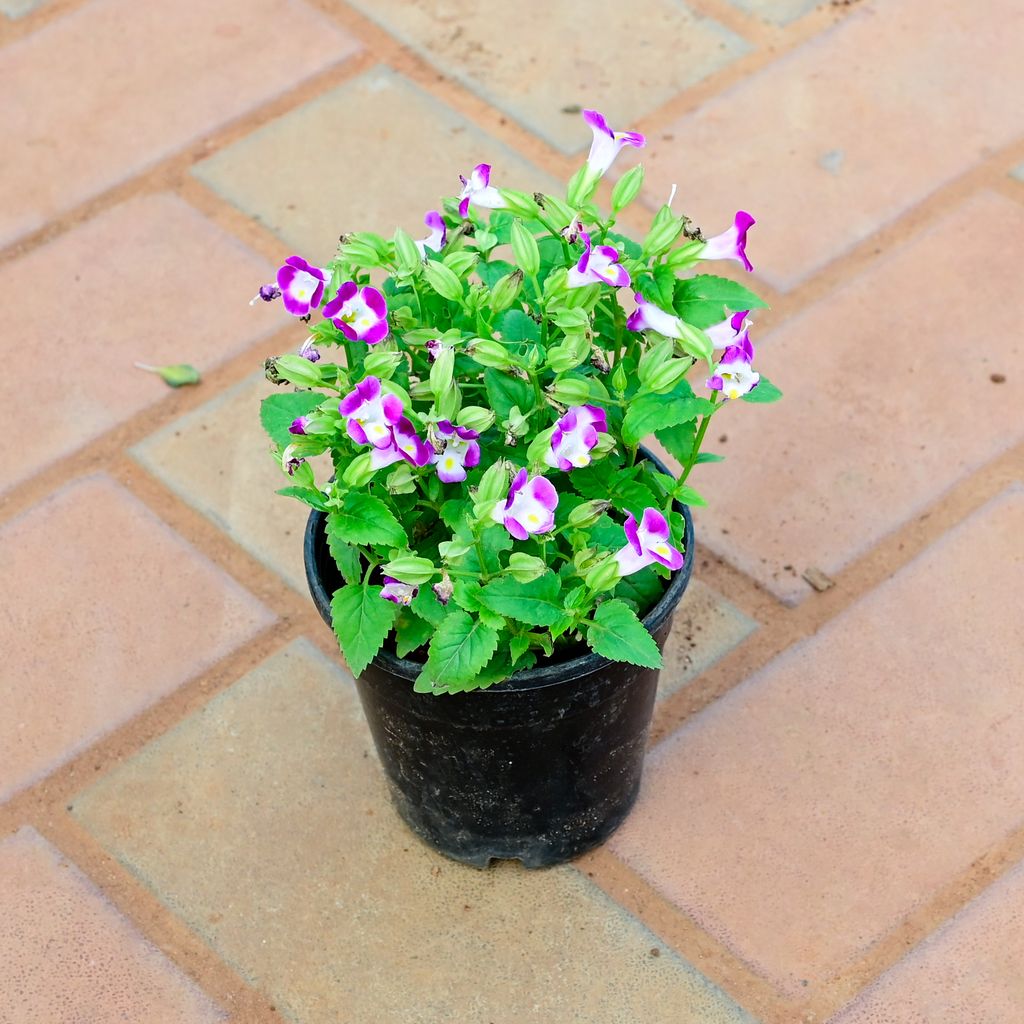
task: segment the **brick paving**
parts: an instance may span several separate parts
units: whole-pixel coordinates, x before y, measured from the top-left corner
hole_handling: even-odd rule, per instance
[[[0,650],[0,1024],[81,1019],[204,1022],[692,1022],[732,1024],[1014,1024],[1024,1018],[1021,959],[1024,719],[1019,631],[1024,523],[1024,370],[1017,242],[1024,228],[1021,7],[1011,0],[969,6],[946,0],[665,0],[509,9],[452,0],[408,4],[305,0],[150,5],[118,0],[0,0],[0,116],[7,142],[0,180],[6,430],[0,453]],[[787,393],[784,403],[732,421],[712,447],[730,457],[698,478],[712,507],[696,511],[698,566],[667,651],[644,790],[634,816],[606,848],[546,873],[503,864],[483,874],[439,858],[411,838],[389,809],[348,673],[304,591],[299,549],[302,511],[272,493],[277,480],[258,426],[262,359],[296,343],[287,323],[247,301],[283,254],[328,255],[340,230],[419,231],[424,206],[480,160],[511,188],[547,188],[573,171],[586,139],[573,108],[583,103],[649,135],[644,201],[654,207],[676,182],[683,210],[716,232],[739,205],[754,211],[754,276],[774,307],[761,318],[762,365]],[[191,361],[204,372],[200,387],[172,393],[131,363]],[[801,578],[813,566],[836,583],[819,594]]]

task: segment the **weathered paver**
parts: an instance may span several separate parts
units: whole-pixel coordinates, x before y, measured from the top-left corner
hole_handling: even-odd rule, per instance
[[[0,405],[5,411],[5,441],[0,447],[0,492],[167,395],[167,386],[156,376],[133,368],[136,361],[157,365],[189,362],[206,371],[273,331],[281,322],[246,305],[272,268],[234,238],[221,231],[177,197],[161,193],[121,204],[5,267],[3,296],[0,300],[5,336],[4,372],[0,376]],[[216,280],[216,287],[197,287],[205,266]],[[60,354],[55,375],[44,378],[41,369]],[[56,291],[40,289],[40,282],[58,282]]]
[[[133,456],[192,505],[215,522],[249,552],[300,591],[306,593],[302,548],[303,533],[308,515],[307,506],[274,493],[288,483],[278,464],[268,454],[270,443],[260,424],[260,399],[277,391],[259,372],[193,412],[172,423],[134,448]],[[271,319],[275,311],[259,310]]]
[[[709,668],[757,628],[757,623],[710,587],[697,579],[692,579],[674,616],[672,631],[664,651],[664,666],[659,680],[658,697],[664,699]]]
[[[812,10],[827,4],[830,0],[728,0],[733,4],[748,13],[758,17],[765,21],[779,25],[788,25]]]
[[[811,592],[799,575],[811,565],[833,575],[898,526],[922,512],[955,483],[1024,437],[1024,341],[1005,326],[1024,319],[1024,292],[1018,286],[1017,268],[991,240],[1024,233],[1024,207],[993,193],[981,193],[904,246],[898,247],[861,275],[760,341],[754,332],[758,368],[781,387],[786,397],[776,405],[726,409],[715,422],[729,437],[724,464],[703,466],[695,482],[711,503],[701,514],[701,540],[789,603]]]
[[[748,251],[758,272],[780,290],[790,288],[1021,133],[1019,96],[1024,90],[1024,68],[1017,43],[1024,32],[1024,8],[1014,0],[992,0],[983,7],[946,3],[938,16],[933,0],[890,0],[861,7],[832,28],[653,135],[646,170],[650,202],[662,203],[673,181],[680,185],[676,206],[713,234],[725,228],[738,207],[759,218]]]
[[[4,171],[0,178],[0,245],[41,226],[46,220],[113,186],[359,49],[357,42],[300,0],[224,0],[213,8],[204,0],[182,0],[174,4],[140,4],[130,0],[93,0],[0,51],[0,119],[5,135]]]
[[[0,842],[0,999],[0,1020],[7,1024],[35,1024],[79,1021],[91,1024],[116,1024],[127,1021],[202,1024],[225,1020],[227,1016],[108,903],[90,881],[32,828],[27,826]]]
[[[391,811],[350,677],[302,640],[283,649],[197,713],[76,799],[74,813],[87,828],[246,977],[271,995],[282,1014],[302,1024],[348,1020],[434,1024],[440,1020],[543,1022],[562,1020],[656,1024],[753,1024],[752,1019],[571,868],[531,873],[510,864],[482,873],[436,856],[410,834]]]
[[[578,152],[590,145],[590,133],[573,107],[598,107],[616,129],[632,129],[637,121],[674,96],[721,68],[751,48],[746,40],[711,18],[698,13],[681,0],[634,0],[629,5],[610,0],[591,0],[584,12],[572,4],[551,4],[538,19],[517,5],[482,4],[469,0],[450,0],[445,4],[399,0],[354,0],[354,5],[438,67],[566,153]],[[600,27],[599,31],[586,31],[586,23]],[[617,73],[628,66],[629,74]]]
[[[75,481],[0,529],[0,591],[8,596],[0,623],[4,668],[0,677],[0,801],[40,777],[210,665],[273,621],[274,615],[188,545],[136,499],[109,479],[101,476]]]
[[[849,963],[1024,820],[1024,779],[1018,769],[1024,750],[1024,710],[1019,699],[1024,657],[1019,641],[1024,519],[1024,487],[1017,485],[979,511],[814,637],[790,650],[693,719],[656,749],[649,763],[638,807],[611,843],[612,849],[680,908],[783,990],[795,996]]]
[[[884,975],[868,991],[832,1021],[837,1024],[1019,1024],[1024,1011],[1024,864],[1012,870]]]
[[[480,162],[492,164],[492,184],[529,191],[565,188],[531,166],[507,146],[490,137],[453,110],[393,71],[378,67],[294,110],[195,166],[194,173],[227,200],[277,233],[286,245],[319,262],[334,256],[339,233],[360,230],[376,231],[390,237],[399,225],[418,238],[427,235],[422,219],[427,210],[438,208],[443,197],[459,193],[459,177]],[[315,160],[302,155],[315,152]]]

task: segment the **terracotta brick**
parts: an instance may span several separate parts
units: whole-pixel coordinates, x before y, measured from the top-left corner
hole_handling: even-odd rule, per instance
[[[701,540],[789,603],[811,592],[799,575],[811,565],[833,575],[898,526],[921,513],[953,485],[1024,437],[1024,342],[1005,326],[1024,318],[1024,293],[1017,285],[1017,270],[991,240],[1024,233],[1024,208],[1003,197],[983,192],[904,246],[897,247],[862,275],[757,343],[757,367],[786,393],[778,405],[728,407],[717,421],[728,435],[725,463],[700,467],[693,481],[711,505],[701,511]],[[1005,376],[1003,383],[992,383],[993,372]]]
[[[598,106],[616,129],[625,130],[678,93],[716,71],[750,48],[745,40],[711,18],[701,15],[679,0],[637,0],[627,5],[611,0],[590,0],[584,20],[574,4],[550,4],[537,19],[514,5],[481,4],[468,0],[449,0],[443,5],[387,0],[355,0],[353,4],[439,68],[566,153],[577,152],[590,145],[591,135],[574,107]],[[613,71],[628,68],[628,75]]]
[[[209,666],[273,621],[272,614],[176,535],[136,499],[105,477],[76,481],[0,530],[0,591],[12,597],[0,619],[0,642],[5,668],[0,684],[0,800],[29,784]]]
[[[974,901],[883,976],[847,1010],[833,1019],[833,1024],[1016,1024],[1024,1018],[1024,873],[1024,866],[1018,866]]]
[[[664,652],[664,665],[659,682],[658,697],[662,699],[674,692],[709,668],[757,628],[756,623],[714,590],[696,579],[692,579],[674,617],[672,630]]]
[[[0,1018],[6,1024],[38,1024],[42,1022],[87,1021],[91,1024],[110,1024],[127,1021],[161,1021],[200,1024],[225,1020],[227,1016],[119,913],[73,863],[67,860],[28,825],[0,843]]]
[[[0,245],[38,227],[56,215],[134,175],[356,50],[358,43],[299,0],[223,0],[212,13],[206,0],[182,0],[174,4],[140,4],[130,0],[93,0],[0,51],[0,121],[5,127],[6,157],[0,183]]]
[[[1017,485],[974,515],[813,638],[791,649],[686,724],[653,752],[637,809],[611,842],[612,849],[674,903],[758,971],[793,996],[833,975],[1024,821],[1024,713],[1019,696],[1024,657],[1019,641],[1020,582],[1024,556],[1019,541],[1024,525],[1024,487]]]
[[[281,322],[246,305],[273,268],[177,198],[159,195],[128,201],[5,267],[5,331],[17,343],[6,346],[4,372],[0,377],[0,403],[7,413],[6,444],[0,455],[0,491],[26,477],[167,395],[168,387],[156,376],[133,368],[134,360],[156,365],[188,361],[204,371],[271,333]],[[59,301],[24,301],[22,297],[36,294],[40,280],[59,280]],[[40,366],[58,360],[59,387],[39,385]],[[215,268],[216,289],[196,288],[197,267]]]
[[[652,203],[662,203],[673,181],[680,185],[676,206],[713,234],[725,228],[737,207],[750,211],[760,221],[751,233],[749,254],[759,274],[779,289],[789,289],[1021,133],[1019,96],[1024,89],[1024,68],[1015,42],[1024,34],[1024,8],[1014,0],[993,0],[982,7],[930,0],[893,0],[860,6],[832,28],[653,135],[648,163],[648,195]]]
[[[333,257],[340,232],[368,229],[390,237],[399,225],[417,237],[425,237],[424,212],[438,207],[442,198],[460,191],[459,177],[481,161],[493,165],[492,184],[531,191],[565,187],[523,161],[512,149],[488,136],[445,105],[394,72],[380,66],[276,120],[196,166],[194,173],[223,197],[276,232],[288,246],[319,262]],[[298,173],[295,154],[307,151],[314,139],[316,160],[304,161]]]
[[[278,653],[186,721],[77,798],[74,813],[89,830],[248,979],[270,995],[283,1017],[305,1024],[345,1020],[432,1024],[443,1019],[549,1024],[571,1007],[576,1021],[657,1024],[754,1024],[751,1018],[570,867],[530,873],[509,863],[483,873],[439,857],[418,842],[391,811],[350,678],[301,639]]]
[[[300,592],[307,593],[302,552],[303,533],[308,515],[308,507],[274,493],[289,483],[277,464],[268,455],[269,441],[261,426],[259,412],[260,399],[276,391],[260,372],[185,417],[174,422],[133,449],[133,456],[177,493],[211,519],[256,558],[281,575]]]
[[[779,25],[788,25],[814,9],[825,5],[829,0],[730,0],[734,5],[748,13],[758,17],[764,21]]]

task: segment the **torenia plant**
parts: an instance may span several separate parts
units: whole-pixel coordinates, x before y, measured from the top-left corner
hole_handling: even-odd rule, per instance
[[[659,648],[641,621],[687,558],[680,503],[705,504],[688,480],[696,464],[720,458],[700,451],[712,419],[739,402],[773,402],[780,392],[754,368],[748,313],[765,304],[744,286],[699,270],[706,261],[734,260],[751,270],[745,243],[754,218],[740,211],[725,232],[707,239],[667,203],[658,212],[640,244],[614,231],[617,216],[641,192],[643,168],[635,165],[617,180],[607,214],[592,201],[601,179],[623,149],[644,147],[642,134],[613,131],[599,113],[585,111],[594,145],[563,196],[515,192],[492,181],[490,166],[481,163],[462,179],[462,190],[424,218],[429,235],[416,240],[400,228],[390,240],[365,232],[343,236],[336,257],[324,268],[292,255],[254,300],[275,301],[310,326],[301,351],[267,361],[269,380],[294,387],[265,399],[261,416],[289,485],[280,491],[326,513],[327,540],[344,582],[333,598],[334,629],[352,672],[359,674],[390,637],[398,654],[424,660],[416,690],[449,693],[490,686],[546,657],[567,656],[582,644],[611,659],[660,668]],[[652,433],[683,467],[678,479],[659,471],[639,446]],[[316,478],[309,459],[327,455],[334,467],[330,480]],[[328,349],[344,354],[335,362],[323,357]]]

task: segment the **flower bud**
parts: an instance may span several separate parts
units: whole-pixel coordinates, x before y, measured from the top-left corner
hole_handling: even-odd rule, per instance
[[[491,310],[496,313],[502,312],[510,307],[515,300],[520,290],[524,277],[522,269],[518,269],[502,277],[496,282],[491,290],[488,305]]]
[[[438,543],[438,550],[442,559],[449,562],[462,557],[473,549],[473,542],[454,538],[450,541]]]
[[[538,273],[540,262],[539,246],[536,239],[532,233],[528,231],[521,221],[516,220],[512,222],[511,233],[511,243],[516,262],[525,275],[532,277]]]
[[[624,364],[620,362],[616,366],[611,378],[612,385],[620,393],[625,391],[628,383],[628,379]]]
[[[518,406],[512,406],[508,416],[503,425],[511,435],[517,438],[523,436],[526,432],[528,428],[528,419],[520,410]]]
[[[532,465],[539,465],[544,463],[545,457],[551,448],[551,438],[556,428],[553,426],[537,434],[527,449],[527,460]]]
[[[363,367],[365,374],[387,379],[391,377],[404,358],[402,352],[375,349],[364,356]]]
[[[651,229],[643,243],[642,252],[644,257],[656,256],[670,248],[682,232],[687,218],[675,216],[667,205],[660,209],[653,220]]]
[[[616,214],[635,200],[642,186],[644,178],[644,170],[642,165],[635,165],[623,174],[614,187],[612,194],[612,209]]]
[[[346,468],[342,474],[343,481],[351,487],[358,488],[363,486],[371,480],[377,470],[371,465],[371,452],[363,452],[355,457]]]
[[[385,485],[391,494],[407,494],[416,492],[416,483],[409,464],[403,461],[397,465],[395,469],[386,478]]]
[[[586,573],[585,582],[592,592],[597,593],[614,588],[621,577],[619,566],[614,556],[609,555]]]
[[[665,393],[670,390],[682,379],[693,364],[691,360],[674,358],[665,362],[649,372],[646,384],[649,390],[657,394]]]
[[[323,375],[320,369],[306,358],[296,354],[286,354],[277,357],[274,361],[276,375],[280,378],[301,387],[320,387],[323,382]]]
[[[595,524],[606,511],[612,506],[608,500],[591,500],[585,502],[573,509],[568,518],[569,525],[578,528],[584,528]]]
[[[506,498],[509,485],[509,474],[504,461],[500,460],[490,466],[483,474],[475,496],[475,503],[479,506],[487,506],[487,515],[495,502]]]
[[[431,398],[433,393],[429,379],[411,384],[409,391],[410,396],[415,399],[424,399]]]
[[[597,443],[591,451],[592,459],[601,456],[606,455],[615,449],[617,442],[613,434],[609,433],[599,433]]]
[[[393,237],[396,261],[400,269],[410,273],[416,270],[421,266],[422,260],[415,242],[409,234],[399,227]]]
[[[584,164],[574,175],[570,180],[567,190],[567,201],[570,206],[577,209],[586,204],[596,190],[601,178],[601,173],[591,170],[589,164]]]
[[[707,244],[702,240],[690,241],[679,248],[674,250],[666,257],[664,264],[674,271],[684,270],[699,263],[699,255]]]
[[[453,382],[454,360],[454,350],[449,347],[443,347],[436,357],[431,367],[429,376],[431,388],[435,399],[439,399],[441,395],[451,387]]]
[[[383,573],[409,585],[418,586],[427,583],[438,571],[428,559],[412,555],[403,555],[384,564],[381,568]]]
[[[476,406],[463,407],[457,418],[457,425],[468,428],[479,434],[490,428],[495,421],[495,414],[491,410]]]
[[[463,294],[463,283],[453,271],[442,263],[431,260],[425,264],[424,271],[427,282],[436,293],[451,301],[461,301]]]
[[[582,332],[568,333],[560,344],[552,347],[547,351],[546,364],[557,373],[563,373],[574,368],[584,361],[590,351],[590,342],[586,334]]]
[[[538,211],[537,204],[531,196],[523,192],[502,188],[498,190],[505,204],[505,208],[517,216],[529,219],[536,218]]]
[[[478,253],[468,251],[450,252],[446,253],[442,261],[444,265],[450,269],[460,278],[465,276],[475,266],[479,259]]]
[[[547,393],[557,401],[566,405],[579,405],[588,401],[591,396],[591,390],[589,382],[583,377],[572,376],[559,379],[546,389]]]
[[[461,406],[461,391],[453,382],[445,391],[435,398],[435,408],[441,419],[454,420]]]
[[[544,574],[547,568],[546,563],[540,558],[520,552],[515,552],[509,557],[508,570],[509,575],[519,583],[528,583]]]
[[[486,367],[503,369],[512,365],[512,358],[505,345],[492,339],[473,339],[465,351],[478,363]]]
[[[551,214],[556,225],[569,225],[574,219],[576,214],[574,208],[568,205],[562,200],[555,196],[547,194],[535,194],[535,199],[541,195],[541,199],[537,200],[540,205]]]

